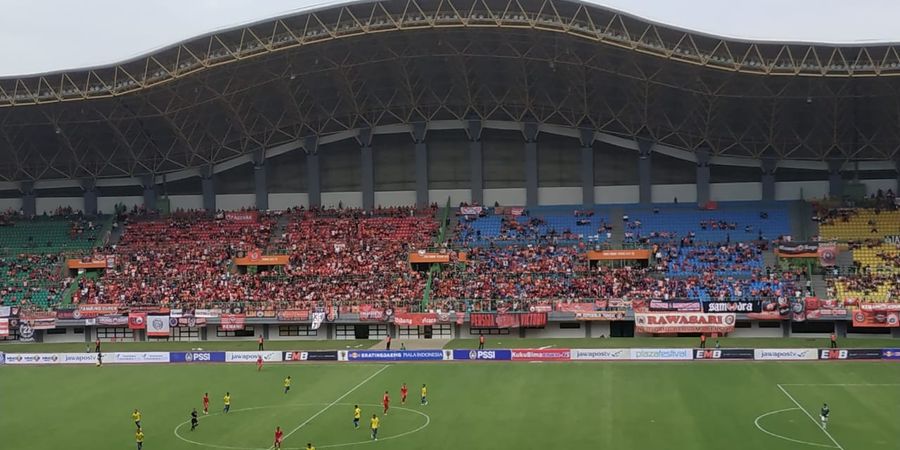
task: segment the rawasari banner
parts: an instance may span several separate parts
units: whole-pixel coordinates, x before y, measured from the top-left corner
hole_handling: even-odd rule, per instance
[[[734,330],[736,319],[736,314],[713,314],[691,313],[635,313],[635,321],[636,331],[643,333],[729,333]]]

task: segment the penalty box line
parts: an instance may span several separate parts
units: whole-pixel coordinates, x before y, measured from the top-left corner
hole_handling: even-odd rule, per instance
[[[342,395],[303,422],[286,434],[282,439],[286,441],[289,437],[319,416],[337,404],[352,393],[388,368],[390,366],[386,365],[365,379]],[[274,450],[274,445],[269,448]]]
[[[789,398],[815,425],[818,428],[830,439],[839,450],[845,450],[827,430],[821,426],[819,424],[811,414],[780,384],[776,384],[780,391]]]

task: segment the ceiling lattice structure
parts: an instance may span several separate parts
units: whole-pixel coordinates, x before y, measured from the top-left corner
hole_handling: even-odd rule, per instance
[[[851,47],[735,42],[657,26],[624,15],[568,1],[414,0],[358,4],[284,18],[191,40],[155,54],[110,67],[0,81],[0,179],[7,181],[131,177],[202,167],[300,139],[361,128],[435,120],[504,120],[589,128],[615,136],[646,139],[686,150],[706,149],[714,156],[803,160],[895,160],[900,146],[900,57],[895,46]]]

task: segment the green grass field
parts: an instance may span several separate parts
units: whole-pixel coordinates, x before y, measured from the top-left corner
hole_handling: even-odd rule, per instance
[[[844,450],[897,449],[900,412],[900,364],[884,362],[812,362],[776,363],[723,361],[686,363],[506,363],[310,364],[269,364],[259,374],[253,364],[58,366],[0,366],[0,435],[3,449],[89,449],[106,450],[134,448],[132,409],[142,410],[146,450],[269,449],[275,426],[281,426],[287,435],[284,448],[301,448],[311,441],[317,448],[428,449],[484,448],[489,449],[666,449],[735,450],[829,448]],[[201,419],[199,430],[191,432],[185,424],[192,407],[200,408],[203,392],[210,392],[211,414]],[[832,418],[826,434],[807,413],[818,421],[818,409],[825,400],[832,406]],[[376,412],[382,418],[379,442],[369,441],[367,417]],[[391,391],[393,409],[382,417],[379,403],[385,389]],[[352,404],[362,405],[364,420],[360,429],[352,428]],[[398,388],[405,381],[410,387],[411,401],[401,408]],[[418,394],[421,383],[428,383],[430,405],[419,406]],[[220,414],[224,392],[232,393],[232,411],[227,415]],[[289,374],[295,379],[292,392],[283,395],[281,380]]]

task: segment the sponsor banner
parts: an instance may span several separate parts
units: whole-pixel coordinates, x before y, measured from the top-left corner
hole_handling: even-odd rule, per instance
[[[230,212],[225,212],[224,216],[225,220],[234,222],[247,223],[256,223],[258,219],[258,211],[232,211]]]
[[[821,349],[819,352],[819,359],[824,360],[877,360],[882,358],[882,349]]]
[[[443,360],[452,358],[452,352],[448,350],[446,356],[444,351],[440,350],[403,350],[399,351],[377,350],[361,350],[359,351],[343,351],[339,353],[346,353],[346,360],[351,361],[426,361]]]
[[[21,315],[21,319],[26,320],[57,319],[56,311],[23,311]]]
[[[232,331],[243,330],[245,325],[245,316],[242,314],[222,314],[220,318],[221,320],[220,328],[224,331]]]
[[[511,352],[511,360],[516,361],[567,361],[571,359],[571,351],[568,349],[513,349]]]
[[[170,362],[170,356],[168,352],[117,352],[110,355],[109,362],[114,363],[166,363]]]
[[[783,258],[818,258],[819,243],[804,243],[786,242],[779,245],[778,246],[775,251],[776,255]]]
[[[529,307],[529,311],[532,312],[541,312],[548,313],[553,311],[553,309],[552,305],[548,304],[536,304],[538,305],[533,305]]]
[[[431,263],[450,263],[450,253],[439,253],[429,252],[422,250],[415,252],[410,252],[408,255],[408,262],[413,264],[422,263],[430,264]]]
[[[104,316],[100,316],[96,318],[96,324],[100,325],[109,326],[123,326],[128,325],[129,321],[129,316],[109,315]]]
[[[360,321],[381,321],[385,319],[392,314],[387,314],[387,311],[373,306],[369,304],[360,305],[358,313]]]
[[[103,315],[114,315],[118,313],[118,305],[114,304],[80,304],[74,314],[74,319],[102,316]]]
[[[527,328],[541,328],[547,325],[547,314],[535,312],[533,313],[474,313],[470,314],[471,328],[516,328],[520,327]]]
[[[669,301],[651,300],[649,304],[649,311],[684,312],[701,312],[702,308],[699,301]]]
[[[168,315],[148,315],[146,322],[147,336],[167,337],[170,333],[170,323]]]
[[[636,331],[643,333],[728,333],[734,330],[736,319],[736,315],[732,313],[724,314],[680,313],[635,313],[635,321]]]
[[[76,308],[64,308],[56,310],[57,315],[57,319],[62,320],[77,320],[81,318],[80,314]]]
[[[68,259],[66,263],[68,268],[72,270],[83,269],[106,269],[106,268],[114,266],[114,256],[112,262],[112,266],[108,264],[107,257],[103,256],[98,257],[79,259]]]
[[[59,363],[64,364],[97,364],[97,353],[63,353],[58,355],[60,356]]]
[[[575,313],[575,320],[594,321],[616,321],[625,319],[626,311],[593,311],[591,312],[579,312]]]
[[[605,301],[597,301],[593,302],[574,302],[570,303],[564,302],[557,302],[555,306],[555,310],[562,312],[571,312],[575,313],[582,312],[591,312],[599,309],[603,309],[607,306]]]
[[[483,209],[481,206],[463,206],[459,208],[459,215],[479,215],[482,213]]]
[[[630,354],[630,359],[637,360],[693,360],[693,349],[631,349]]]
[[[458,349],[453,351],[452,360],[511,360],[511,350],[472,350]]]
[[[200,318],[215,318],[219,317],[222,313],[221,309],[194,309],[194,316]]]
[[[235,265],[240,266],[274,266],[287,265],[289,262],[289,255],[263,255],[257,250],[252,250],[247,253],[247,256],[234,258]]]
[[[595,361],[616,360],[627,360],[630,356],[630,351],[626,349],[571,349],[570,354],[570,359],[573,360]]]
[[[225,352],[225,362],[240,362],[255,363],[258,357],[262,357],[263,361],[268,362],[272,362],[281,361],[282,355],[280,351],[237,351],[233,352]]]
[[[744,360],[754,360],[754,349],[694,349],[694,359],[701,360],[716,360],[721,359]]]
[[[650,251],[646,249],[619,249],[615,250],[588,251],[586,255],[587,259],[592,261],[597,260],[648,260],[650,257]]]
[[[882,349],[882,359],[893,360],[900,360],[900,348],[896,348],[892,349]]]
[[[890,328],[900,327],[900,313],[891,311],[869,311],[857,310],[852,315],[852,323],[854,327]]]
[[[4,319],[0,319],[0,337],[5,337],[9,336],[10,333],[9,320],[8,318],[2,318]]]
[[[6,356],[6,364],[12,365],[29,364],[56,364],[60,363],[60,355],[53,353],[8,353]]]
[[[860,303],[859,306],[860,309],[866,311],[896,311],[900,312],[900,303]]]
[[[290,322],[304,322],[309,320],[309,310],[303,309],[287,309],[282,311],[278,311],[275,315],[278,319],[283,321]]]
[[[5,354],[2,352],[0,352],[0,365],[6,364],[5,363]]]
[[[762,311],[761,302],[755,301],[712,301],[708,302],[703,302],[703,312],[708,313],[758,313]]]
[[[226,352],[169,352],[169,362],[176,363],[197,363],[220,362],[226,362]]]
[[[22,319],[20,323],[20,328],[25,325],[33,330],[41,330],[52,329],[56,328],[56,317],[52,318],[26,319]]]
[[[146,313],[129,313],[128,320],[128,327],[131,329],[145,329],[146,327],[147,317]]]
[[[338,361],[338,351],[288,351],[283,353],[283,360],[290,362],[315,361]]]
[[[249,317],[264,318],[277,318],[277,312],[273,309],[255,309],[246,311],[246,315]]]
[[[818,360],[817,349],[754,349],[754,360]]]

